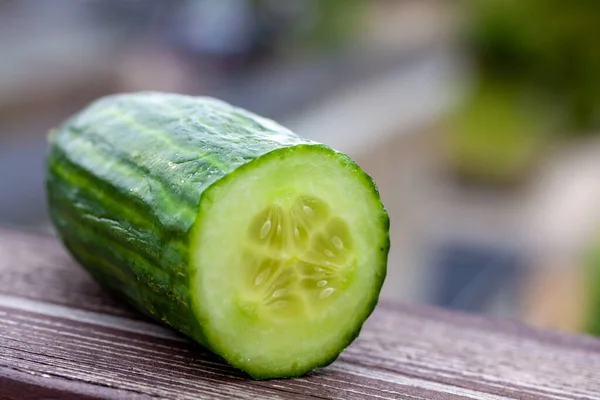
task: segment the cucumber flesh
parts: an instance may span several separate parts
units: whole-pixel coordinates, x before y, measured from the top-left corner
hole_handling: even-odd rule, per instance
[[[385,260],[388,248],[387,223],[378,196],[374,196],[372,181],[345,156],[321,145],[300,145],[273,151],[243,166],[208,189],[201,200],[199,213],[192,237],[192,293],[195,311],[200,321],[206,321],[205,336],[211,347],[233,365],[246,371],[256,378],[300,376],[316,367],[328,365],[358,334],[363,322],[375,306],[385,274]]]

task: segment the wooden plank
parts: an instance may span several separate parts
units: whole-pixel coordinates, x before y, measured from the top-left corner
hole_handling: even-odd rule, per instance
[[[69,398],[149,399],[154,398],[195,399],[199,398],[348,399],[499,399],[600,399],[600,341],[593,338],[535,330],[516,323],[496,321],[438,310],[381,304],[367,323],[359,339],[333,364],[304,378],[293,380],[252,381],[201,347],[124,307],[105,293],[73,262],[54,238],[0,230],[0,399]]]

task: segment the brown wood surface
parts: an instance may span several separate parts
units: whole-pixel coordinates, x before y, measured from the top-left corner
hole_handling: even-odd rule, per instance
[[[593,338],[535,330],[516,323],[496,321],[430,309],[381,304],[367,323],[359,339],[331,366],[296,380],[252,381],[242,373],[231,368],[209,352],[119,304],[103,291],[73,262],[54,238],[0,230],[0,399],[68,398],[146,399],[153,398],[183,399],[216,398],[289,399],[327,398],[336,399],[402,399],[423,400],[448,399],[600,399],[600,341]]]

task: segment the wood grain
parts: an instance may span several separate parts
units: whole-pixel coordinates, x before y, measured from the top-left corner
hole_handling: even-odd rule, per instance
[[[71,399],[152,399],[157,398],[180,399],[261,398],[276,399],[410,399],[414,400],[455,399],[600,399],[600,341],[593,338],[535,330],[516,323],[495,321],[431,309],[381,304],[367,323],[359,339],[333,364],[304,378],[293,380],[252,381],[243,373],[232,368],[204,349],[173,332],[157,325],[117,302],[104,292],[73,262],[54,238],[0,230],[0,399],[66,398]]]

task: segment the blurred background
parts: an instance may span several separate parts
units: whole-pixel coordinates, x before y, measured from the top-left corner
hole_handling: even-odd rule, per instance
[[[376,180],[392,220],[392,247],[383,297],[392,300],[427,304],[521,320],[534,325],[565,330],[600,333],[600,2],[596,0],[472,0],[101,0],[0,0],[0,226],[52,233],[45,207],[44,184],[45,139],[47,131],[100,95],[118,92],[156,90],[215,96],[281,122],[303,136],[329,144],[353,157]]]

